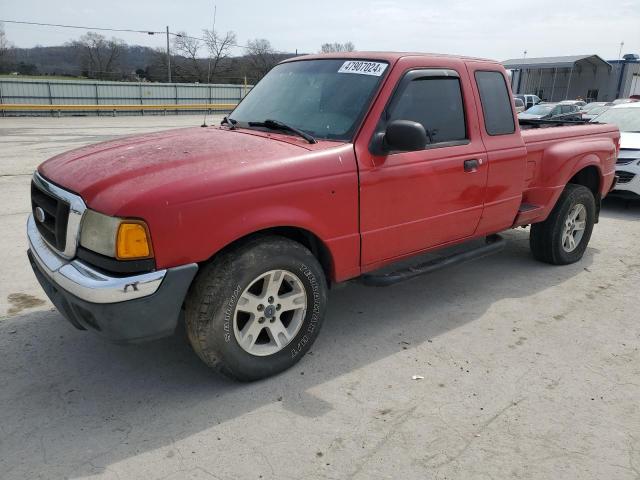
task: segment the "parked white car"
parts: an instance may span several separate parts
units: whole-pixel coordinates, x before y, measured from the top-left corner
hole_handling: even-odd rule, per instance
[[[612,193],[630,198],[640,199],[640,102],[617,104],[592,120],[599,123],[611,123],[617,125],[621,132],[620,145],[620,151],[616,165],[616,173],[618,177],[617,185]]]
[[[531,107],[536,105],[541,102],[541,100],[537,95],[525,94],[516,94],[513,98],[518,98],[523,101],[525,108],[525,110],[531,108]]]

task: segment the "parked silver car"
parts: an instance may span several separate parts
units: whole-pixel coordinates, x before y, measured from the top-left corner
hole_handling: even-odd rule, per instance
[[[582,116],[577,105],[558,103],[541,103],[530,108],[523,112],[518,114],[518,118],[524,120],[565,120],[570,121],[581,120]]]
[[[582,118],[587,120],[591,120],[603,113],[614,105],[609,103],[603,102],[593,102],[598,104],[588,108],[587,107],[594,104],[588,104],[581,110]]]

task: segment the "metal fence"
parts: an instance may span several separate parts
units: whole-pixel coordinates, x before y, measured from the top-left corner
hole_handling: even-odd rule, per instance
[[[203,104],[203,111],[209,108],[205,105],[226,104],[237,104],[246,94],[251,89],[252,85],[162,83],[97,81],[85,80],[63,80],[3,78],[0,81],[0,104],[8,105],[73,105],[84,106],[76,111],[66,108],[62,112],[67,115],[77,114],[81,110],[90,115],[112,115],[110,111],[92,111],[87,109],[86,105],[142,105],[174,105],[171,112],[182,113],[175,105],[189,105],[189,111],[194,113],[193,104]],[[15,108],[2,113],[9,115],[50,115],[54,111],[59,115],[61,110],[26,111],[16,111]],[[122,114],[146,114],[147,110],[136,111],[129,108]],[[162,109],[154,110],[150,113],[163,113]]]

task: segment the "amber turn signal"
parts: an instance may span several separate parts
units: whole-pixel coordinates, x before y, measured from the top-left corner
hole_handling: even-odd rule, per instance
[[[116,243],[116,258],[122,260],[148,258],[153,256],[150,238],[146,224],[141,221],[123,221],[118,228]]]

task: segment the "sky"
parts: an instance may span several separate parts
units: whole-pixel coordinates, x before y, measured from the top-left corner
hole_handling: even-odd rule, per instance
[[[315,53],[323,43],[352,41],[358,50],[413,51],[467,55],[502,60],[521,57],[526,49],[528,57],[597,54],[608,60],[617,58],[623,41],[622,53],[640,53],[640,0],[543,0],[529,1],[507,0],[477,1],[467,0],[343,0],[339,1],[271,0],[265,1],[167,0],[0,0],[0,19],[141,30],[163,30],[167,24],[173,32],[183,31],[198,37],[204,28],[211,28],[216,4],[216,31],[235,31],[240,45],[254,38],[267,38],[277,51]],[[80,30],[8,24],[3,25],[8,38],[15,46],[60,45],[85,33]],[[133,33],[106,33],[129,43],[164,48],[164,36]],[[235,54],[241,54],[243,49],[236,49]]]

